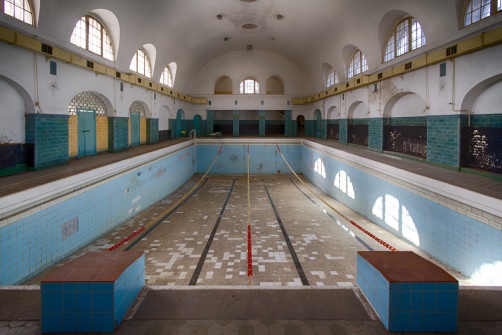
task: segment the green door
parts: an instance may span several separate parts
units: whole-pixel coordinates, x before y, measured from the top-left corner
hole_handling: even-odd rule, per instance
[[[200,115],[195,115],[193,119],[193,129],[195,129],[197,137],[202,136],[201,129],[202,128],[201,126],[202,120]]]
[[[140,145],[140,114],[138,113],[132,113],[130,114],[131,124],[131,146],[136,146]]]
[[[96,155],[96,111],[93,109],[83,109],[79,108],[77,111],[78,125],[78,157],[81,157],[89,155]]]

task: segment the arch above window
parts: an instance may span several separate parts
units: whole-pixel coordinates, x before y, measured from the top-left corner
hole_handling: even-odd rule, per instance
[[[471,0],[467,2],[464,13],[464,27],[472,24],[493,15],[502,10],[502,0]]]
[[[412,17],[408,17],[397,24],[390,35],[386,46],[384,58],[384,62],[386,62],[425,45],[426,39],[419,22]]]
[[[232,94],[233,92],[232,88],[233,84],[231,78],[225,75],[223,76],[222,76],[216,81],[214,89],[214,94]]]
[[[240,83],[240,94],[259,94],[259,84],[257,80],[253,77],[245,77]]]
[[[269,77],[267,81],[266,94],[277,95],[283,95],[284,93],[284,87],[282,78],[276,75]]]
[[[88,15],[81,18],[76,24],[71,37],[71,43],[105,58],[111,61],[114,61],[113,49],[110,37],[103,25],[96,19]]]
[[[173,87],[173,78],[171,70],[168,66],[166,67],[165,67],[160,78],[160,81],[161,83],[170,87]]]
[[[363,53],[358,49],[356,50],[355,50],[351,58],[350,57],[349,65],[348,78],[351,78],[356,76],[363,72],[368,70],[368,67],[366,59]]]
[[[33,7],[29,0],[4,0],[4,13],[26,23],[32,25],[34,25]]]
[[[136,52],[133,57],[130,65],[130,69],[136,72],[149,78],[151,78],[152,73],[151,72],[151,65],[148,56],[144,50],[140,48]]]

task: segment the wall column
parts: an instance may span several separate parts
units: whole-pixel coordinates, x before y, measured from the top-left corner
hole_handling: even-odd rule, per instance
[[[292,136],[292,124],[291,119],[292,111],[290,110],[285,110],[284,117],[285,132],[285,136],[288,137]]]
[[[427,118],[427,159],[428,161],[456,168],[460,168],[460,157],[461,135],[461,116],[453,115],[455,116],[435,116]]]
[[[347,144],[348,140],[348,119],[340,119],[339,122],[339,142]]]
[[[69,115],[30,114],[25,114],[26,143],[34,144],[32,148],[33,153],[28,153],[33,160],[33,168],[36,170],[40,168],[45,168],[65,164],[69,162],[69,144],[68,127]]]
[[[159,130],[158,132],[159,119],[151,118],[147,119],[146,120],[146,131],[147,143],[150,144],[158,143],[159,141]]]
[[[207,110],[207,123],[206,121],[207,129],[207,135],[209,135],[213,133],[214,131],[214,111],[212,110]]]
[[[265,136],[265,132],[266,126],[265,127],[266,117],[266,113],[264,110],[260,110],[259,113],[259,136]]]
[[[239,112],[238,110],[234,110],[233,113],[233,136],[239,136]]]
[[[384,122],[383,118],[368,119],[368,147],[375,150],[379,151],[383,151],[383,126]]]
[[[126,150],[129,148],[129,117],[108,117],[108,132],[109,136],[108,141],[109,147],[108,152],[118,152]]]

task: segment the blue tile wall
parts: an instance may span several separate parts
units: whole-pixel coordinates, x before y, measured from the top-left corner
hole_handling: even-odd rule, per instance
[[[487,114],[485,115],[471,115],[470,118],[470,125],[473,127],[502,127],[502,114]],[[464,125],[467,126],[467,124]]]
[[[206,124],[207,128],[207,135],[208,135],[214,132],[214,124],[213,126],[214,118],[214,111],[212,110],[207,110],[207,119]]]
[[[346,119],[340,119],[339,122],[339,142],[342,143],[347,143],[348,133],[348,120]]]
[[[357,212],[396,235],[415,244],[423,251],[454,269],[470,277],[484,265],[494,264],[499,261],[502,254],[502,231],[494,228],[423,197],[366,173],[307,147],[303,146],[301,150],[301,172],[318,187],[328,194]],[[319,159],[324,165],[325,177],[314,171],[315,163]],[[339,188],[335,184],[337,176],[344,179],[345,183],[339,183]],[[398,209],[397,215],[392,211],[393,207]],[[346,185],[344,189],[341,184]]]
[[[159,133],[158,129],[159,123],[159,119],[148,118],[147,120],[146,118],[146,127],[147,143],[150,144],[158,143],[159,141]]]
[[[22,219],[0,228],[0,285],[13,285],[19,283],[56,262],[87,244],[124,221],[150,206],[175,190],[188,180],[194,174],[193,159],[193,146],[175,153],[141,168],[82,193]],[[78,232],[62,241],[62,224],[78,217]]]
[[[316,137],[316,133],[315,126],[317,121],[313,120],[305,120],[305,132],[304,136],[307,137]]]
[[[69,159],[68,152],[68,123],[69,115],[30,114],[26,114],[25,130],[26,132],[26,143],[34,143],[34,168],[42,168],[67,163]]]
[[[278,151],[276,145],[249,145],[250,157],[250,174],[289,174],[291,173]],[[247,144],[243,145],[223,145],[221,153],[211,170],[211,174],[243,174],[247,173]],[[197,145],[197,156],[196,169],[197,173],[205,173],[212,163],[220,148],[220,145]],[[299,171],[300,167],[300,145],[279,145],[280,149],[287,161],[295,171]]]
[[[451,117],[443,116],[441,117],[429,117],[427,120],[427,160],[435,163],[458,168],[460,167],[460,128],[461,118],[458,116]]]
[[[287,137],[293,136],[292,129],[292,125],[291,121],[292,111],[290,110],[285,110],[284,116],[285,134]]]
[[[233,113],[233,136],[239,136],[239,112],[238,110],[234,110]]]
[[[108,136],[109,152],[117,152],[126,150],[129,148],[128,137],[128,122],[129,118],[125,117],[108,117]]]
[[[368,147],[375,150],[382,151],[383,149],[383,125],[384,119],[382,118],[379,118],[375,119],[369,119],[368,122]]]
[[[328,120],[322,120],[321,123],[321,138],[326,139],[327,139],[327,128]]]

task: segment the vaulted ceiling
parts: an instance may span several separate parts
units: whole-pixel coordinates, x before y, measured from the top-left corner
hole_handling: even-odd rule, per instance
[[[80,17],[92,12],[101,17],[111,34],[116,48],[117,68],[128,69],[133,53],[144,44],[153,44],[154,78],[158,78],[163,68],[171,62],[177,62],[176,88],[189,94],[190,79],[200,68],[214,58],[227,53],[248,48],[276,53],[291,60],[305,76],[305,80],[312,83],[314,91],[322,89],[322,66],[326,63],[334,67],[341,80],[345,79],[346,64],[355,48],[360,48],[367,58],[370,72],[386,66],[382,61],[386,40],[393,27],[402,17],[413,16],[420,22],[427,39],[425,50],[429,50],[461,36],[461,18],[465,0],[258,0],[91,0],[79,1],[57,0],[42,0],[37,27],[41,34],[68,45],[75,24]]]

